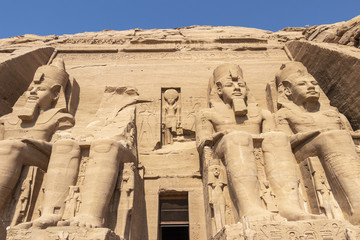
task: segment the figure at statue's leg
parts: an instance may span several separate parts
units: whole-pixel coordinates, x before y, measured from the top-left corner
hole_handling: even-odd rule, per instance
[[[93,142],[90,149],[90,158],[86,170],[84,183],[81,189],[81,195],[82,203],[80,207],[79,213],[75,218],[71,220],[71,225],[77,225],[81,227],[102,227],[106,211],[115,188],[119,170],[120,158],[122,146],[116,141],[108,139],[101,139]]]

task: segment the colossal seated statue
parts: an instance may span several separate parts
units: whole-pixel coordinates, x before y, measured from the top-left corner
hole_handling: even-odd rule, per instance
[[[120,171],[125,168],[123,175],[129,174],[133,169],[127,169],[127,165],[135,163],[136,146],[135,141],[135,104],[139,95],[136,89],[129,87],[106,87],[102,101],[95,118],[83,131],[84,133],[78,141],[72,140],[63,140],[61,146],[54,144],[53,152],[62,153],[51,157],[45,181],[45,190],[43,204],[43,209],[41,217],[31,222],[20,224],[15,228],[45,228],[58,225],[66,226],[70,225],[82,227],[95,228],[104,226],[105,218],[110,202],[118,181]],[[79,144],[90,148],[89,159],[86,166],[84,179],[81,183],[78,199],[82,202],[77,206],[78,210],[69,215],[65,212],[69,191],[73,186],[80,185],[78,181],[79,163],[81,156]],[[122,183],[120,193],[127,188],[126,194],[120,195],[119,212],[125,216],[120,216],[121,226],[119,226],[119,236],[124,237],[127,222],[132,206],[133,197],[131,193],[134,188],[134,181],[126,185]],[[71,149],[79,150],[75,152]],[[127,176],[122,176],[123,180]]]
[[[65,90],[71,88],[68,74],[66,73],[64,64],[62,60],[57,60],[52,64],[39,67],[29,88],[26,93],[26,103],[22,108],[0,118],[0,204],[0,211],[3,207],[14,188],[19,178],[23,165],[29,165],[36,166],[46,171],[51,153],[53,148],[53,157],[56,157],[57,153],[49,142],[56,131],[71,128],[74,124],[74,118],[72,114],[68,113],[68,105],[69,101]],[[59,141],[57,145],[68,144],[67,142]],[[78,150],[69,148],[69,152]]]
[[[226,169],[232,199],[240,216],[247,216],[249,220],[276,219],[276,215],[264,209],[261,202],[259,188],[257,168],[254,155],[253,138],[263,138],[262,145],[266,168],[266,174],[276,196],[280,215],[290,220],[298,220],[323,218],[323,216],[313,215],[305,212],[301,207],[299,201],[298,179],[296,171],[296,164],[287,135],[281,132],[274,132],[275,126],[274,119],[270,112],[259,108],[252,98],[243,76],[241,68],[237,65],[231,64],[223,64],[216,68],[210,81],[209,108],[202,110],[198,115],[196,121],[196,137],[199,151],[201,155],[205,146],[211,147],[214,151],[216,157],[222,159]]]
[[[276,76],[276,83],[278,91],[278,105],[282,107],[276,113],[276,119],[277,127],[291,136],[291,144],[297,160],[301,161],[308,157],[317,156],[320,160],[326,171],[328,176],[331,180],[333,186],[337,188],[338,192],[342,192],[349,203],[350,207],[348,213],[350,222],[354,224],[360,224],[360,160],[355,148],[352,136],[358,136],[360,132],[354,132],[345,116],[338,112],[337,108],[327,107],[319,102],[320,93],[320,89],[316,80],[308,72],[305,66],[299,62],[291,62],[283,64]],[[309,137],[301,137],[306,135]]]

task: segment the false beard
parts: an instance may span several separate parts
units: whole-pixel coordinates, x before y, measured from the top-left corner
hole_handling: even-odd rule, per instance
[[[18,116],[21,120],[26,121],[33,121],[38,114],[38,110],[39,110],[38,106],[38,102],[36,101],[28,100],[22,109],[20,114]]]

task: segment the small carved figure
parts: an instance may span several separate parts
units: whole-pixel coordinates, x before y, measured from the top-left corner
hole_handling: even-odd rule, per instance
[[[269,182],[267,181],[261,181],[260,183],[261,195],[262,196],[260,196],[263,202],[266,207],[266,209],[270,211],[271,212],[278,212],[277,204],[276,203],[275,199],[275,195],[270,188]]]
[[[131,215],[133,207],[134,195],[135,180],[134,169],[134,163],[125,163],[123,171],[121,177],[118,184],[120,193],[120,199],[118,209],[118,215],[120,219],[119,223],[117,223],[117,227],[119,236],[123,239],[127,239],[129,231],[129,228],[131,220]]]
[[[315,170],[312,174],[315,188],[318,199],[320,210],[330,219],[343,219],[343,215],[338,204],[334,198],[331,188],[326,178],[323,174],[319,173]]]
[[[360,175],[360,160],[355,148],[352,136],[358,136],[360,132],[354,132],[345,116],[338,112],[336,108],[324,105],[319,102],[320,94],[320,89],[317,82],[312,75],[309,74],[305,66],[299,62],[291,62],[283,64],[276,76],[276,82],[278,90],[278,103],[282,108],[276,112],[277,125],[279,129],[291,135],[290,139],[293,150],[297,160],[301,161],[309,157],[317,156],[330,174],[330,178],[334,184],[338,184],[344,195],[348,199],[352,209],[349,210],[350,222],[354,224],[360,224],[360,182],[357,180]]]
[[[226,202],[223,191],[226,184],[225,176],[224,172],[219,165],[211,165],[213,166],[209,166],[208,174],[209,198],[209,203],[211,206],[213,210],[214,215],[216,232],[218,232],[225,224],[225,216]]]
[[[62,217],[63,220],[68,220],[74,217],[79,210],[80,205],[81,203],[80,190],[78,186],[70,186],[69,189],[69,194],[67,198],[65,200],[65,208],[64,213]]]
[[[15,226],[17,223],[22,222],[22,221],[26,214],[26,211],[28,207],[29,199],[31,195],[32,184],[33,180],[32,178],[32,174],[31,173],[30,178],[26,178],[23,182],[20,189],[20,193],[19,195],[18,202],[15,209],[15,213],[14,215],[10,226]]]
[[[178,100],[179,100],[179,94],[177,90],[173,89],[167,89],[163,94],[164,100],[163,104],[162,117],[162,145],[172,144],[175,136],[176,137],[179,133],[181,121],[180,123],[180,108]]]

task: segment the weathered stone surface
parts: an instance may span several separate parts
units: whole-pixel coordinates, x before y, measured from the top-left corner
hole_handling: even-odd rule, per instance
[[[360,15],[346,22],[341,22],[333,24],[325,25],[314,26],[306,28],[303,33],[306,39],[310,41],[320,42],[337,43],[343,45],[354,46],[352,47],[360,48],[359,42],[360,32]]]
[[[8,58],[18,53],[15,62],[5,70],[19,74],[21,90],[15,85],[6,84],[5,93],[15,96],[13,102],[4,106],[0,104],[0,111],[14,107],[14,113],[0,118],[0,152],[1,156],[0,199],[4,210],[0,215],[5,227],[9,227],[7,239],[37,238],[46,239],[110,239],[153,240],[180,237],[193,240],[214,239],[355,239],[359,230],[348,222],[358,224],[359,210],[357,186],[360,137],[349,128],[342,128],[346,119],[334,109],[310,111],[290,93],[304,93],[315,104],[325,105],[330,109],[329,100],[351,119],[355,131],[359,112],[357,105],[359,89],[355,87],[359,71],[357,66],[358,52],[354,47],[305,41],[300,28],[287,28],[275,33],[264,30],[236,27],[190,26],[185,28],[94,32],[57,36],[43,36],[27,35],[0,40],[0,61],[6,62]],[[48,138],[39,137],[38,128],[44,122],[42,116],[55,108],[68,117],[66,121],[46,121],[57,126],[42,129]],[[314,84],[315,80],[301,66],[287,74],[281,71],[292,60],[301,61],[319,82],[324,91]],[[284,111],[286,98],[301,109],[293,118],[280,116]],[[50,64],[40,69],[56,67],[63,73],[49,77],[48,72],[39,70],[32,76],[37,67],[46,63]],[[58,99],[58,85],[46,84],[52,78],[66,79],[67,86],[60,86],[64,91]],[[298,154],[305,143],[323,151],[310,151],[310,156]],[[22,74],[22,66],[32,61],[37,64],[32,73]],[[335,129],[339,134],[320,142],[319,136],[329,135]],[[279,125],[292,125],[291,131],[281,132]],[[38,48],[28,57],[20,56],[21,52]],[[40,168],[34,167],[38,162],[26,161],[30,157],[41,161]],[[295,86],[301,77],[306,87]],[[283,89],[280,84],[287,81],[292,84]],[[26,154],[27,149],[44,155]],[[354,139],[344,137],[344,133],[352,135]],[[14,81],[10,74],[5,82]],[[22,94],[30,83],[28,94]],[[331,146],[332,152],[327,151],[326,146]]]
[[[324,220],[320,221],[309,221],[287,222],[252,222],[248,223],[248,227],[245,229],[241,223],[231,225],[227,225],[215,236],[211,239],[218,240],[244,240],[249,239],[253,240],[268,239],[318,239],[345,240],[349,239],[346,233],[346,230],[355,232],[355,239],[359,237],[360,233],[360,228],[352,226],[345,222],[336,220]]]
[[[69,227],[50,227],[45,230],[9,230],[8,233],[7,239],[20,240],[26,239],[33,240],[41,240],[45,239],[54,240],[65,240],[69,239],[86,240],[121,240],[114,232],[107,228],[91,228]]]
[[[343,113],[344,113],[351,123],[354,129],[358,129],[360,126],[359,118],[360,119],[359,95],[360,89],[359,83],[360,79],[359,71],[360,67],[360,50],[331,44],[319,43],[314,43],[306,41],[295,41],[287,43],[287,46],[295,61],[300,61],[306,66],[308,70],[317,80],[323,90],[330,100],[331,104],[339,109]]]

